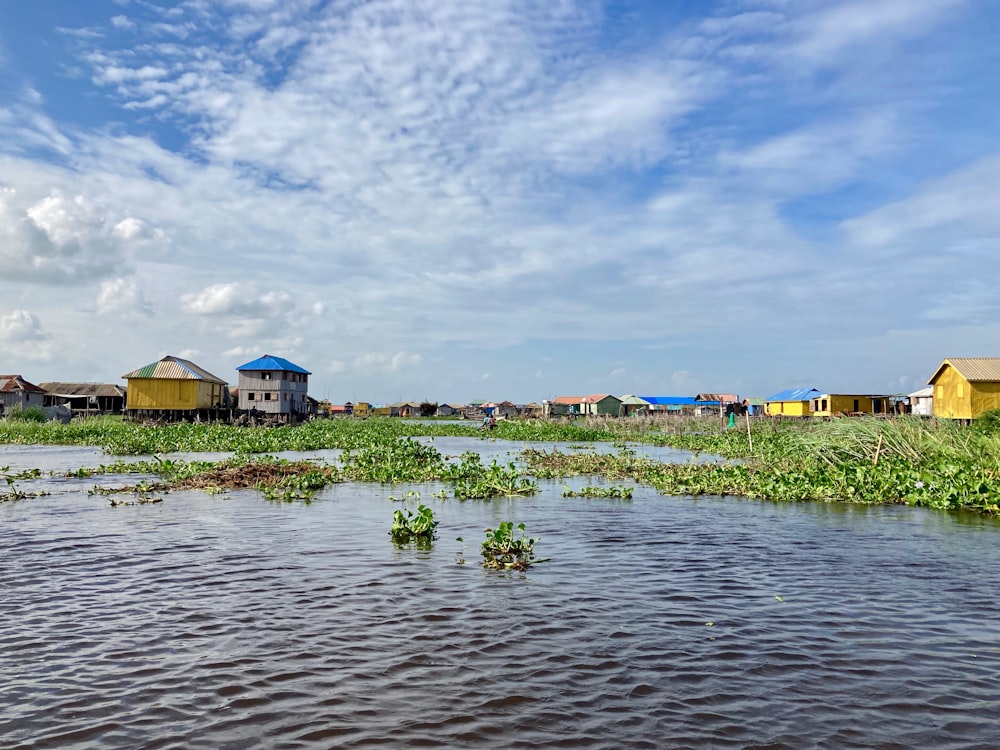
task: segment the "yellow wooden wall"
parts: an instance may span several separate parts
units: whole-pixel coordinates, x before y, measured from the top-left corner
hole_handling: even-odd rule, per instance
[[[856,412],[874,414],[873,401],[871,396],[843,394],[829,394],[812,401],[821,407],[824,398],[827,402],[827,409],[817,408],[811,414],[817,417],[833,416],[839,413]],[[889,398],[880,398],[881,404],[881,409],[880,413],[884,414],[889,412]],[[858,408],[853,407],[856,399],[858,403]]]
[[[215,408],[223,399],[223,385],[207,381],[147,378],[129,378],[126,409],[144,409],[187,410],[203,408]]]
[[[767,414],[773,416],[809,416],[809,401],[786,401],[784,402],[767,402],[765,405]]]
[[[934,390],[933,411],[935,417],[957,419],[973,419],[972,406],[972,386],[951,364],[945,364],[934,383]]]
[[[972,392],[972,412],[973,418],[976,418],[986,411],[993,409],[1000,409],[1000,382],[978,382],[971,384]]]

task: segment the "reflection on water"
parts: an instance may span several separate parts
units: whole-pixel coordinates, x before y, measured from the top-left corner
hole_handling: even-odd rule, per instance
[[[0,747],[155,748],[343,747],[962,748],[1000,746],[998,591],[1000,583],[1000,529],[995,521],[899,508],[662,497],[640,488],[632,501],[562,499],[560,483],[542,483],[542,493],[528,499],[460,502],[429,497],[438,486],[335,485],[309,505],[271,504],[248,490],[215,497],[195,492],[170,493],[159,505],[110,508],[106,498],[86,496],[91,480],[51,480],[59,494],[0,506]],[[484,572],[475,560],[482,529],[507,519],[525,522],[547,562],[522,575]],[[442,523],[432,550],[396,549],[387,534],[400,490],[418,489]],[[83,449],[34,449],[30,466],[77,468]]]

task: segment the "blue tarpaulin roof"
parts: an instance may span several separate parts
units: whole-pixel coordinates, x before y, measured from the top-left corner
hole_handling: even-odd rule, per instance
[[[639,396],[642,400],[646,401],[652,405],[696,405],[695,397],[685,397],[673,396],[665,397],[643,396]]]
[[[248,371],[252,370],[265,371],[279,371],[292,372],[306,374],[311,374],[310,372],[286,359],[271,355],[264,355],[235,369],[238,371]]]
[[[821,392],[813,388],[801,388],[797,389],[788,389],[775,394],[765,399],[766,402],[790,401],[806,401],[821,396]]]

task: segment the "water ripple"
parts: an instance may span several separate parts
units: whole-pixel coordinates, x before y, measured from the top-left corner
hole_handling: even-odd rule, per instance
[[[442,536],[429,552],[394,548],[386,535],[398,489],[340,484],[309,505],[270,505],[251,491],[213,497],[193,492],[170,493],[161,505],[111,508],[80,484],[55,496],[0,505],[0,746],[7,748],[352,748],[356,747],[653,748],[991,748],[1000,746],[1000,637],[997,633],[1000,550],[996,522],[897,508],[775,504],[716,498],[666,498],[639,489],[631,503],[580,502],[561,498],[561,486],[550,482],[536,498],[487,502],[428,501],[441,521]],[[499,574],[479,568],[475,541],[464,551],[454,537],[476,540],[485,528],[507,518],[525,522],[549,561],[525,574]]]

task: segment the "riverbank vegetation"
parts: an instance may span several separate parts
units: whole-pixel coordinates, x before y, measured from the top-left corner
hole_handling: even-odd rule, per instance
[[[809,500],[907,504],[947,509],[970,508],[1000,513],[1000,414],[990,413],[970,426],[917,418],[848,418],[828,420],[754,420],[726,430],[717,419],[591,419],[574,422],[503,420],[489,433],[459,422],[392,420],[320,420],[295,427],[251,428],[205,424],[142,426],[107,418],[74,421],[68,425],[0,420],[0,442],[32,444],[77,444],[99,446],[112,455],[159,455],[175,452],[227,451],[234,455],[223,462],[181,461],[163,457],[135,462],[119,461],[97,469],[81,469],[70,474],[80,477],[95,473],[155,475],[161,481],[156,490],[196,487],[217,493],[229,488],[255,487],[272,500],[308,500],[316,490],[335,482],[446,483],[456,499],[527,496],[538,491],[537,480],[587,475],[651,486],[666,494],[713,494],[796,501]],[[565,450],[549,445],[524,448],[518,463],[483,463],[475,451],[454,458],[441,454],[431,442],[416,437],[459,436],[487,441],[496,439],[575,446],[610,442],[619,448],[614,454]],[[634,446],[641,443],[685,449],[697,455],[692,460],[674,465],[642,457]],[[329,462],[279,460],[270,453],[340,448],[342,454]],[[697,454],[723,456],[730,461],[699,461]],[[7,473],[7,495],[21,492]],[[585,489],[573,495],[599,497],[600,489]]]

